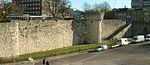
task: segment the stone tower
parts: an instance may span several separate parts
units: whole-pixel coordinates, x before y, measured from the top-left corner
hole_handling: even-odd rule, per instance
[[[102,24],[104,14],[102,13],[88,13],[86,14],[85,15],[85,42],[88,43],[100,43],[101,41],[101,33],[102,31],[101,26],[101,22]]]

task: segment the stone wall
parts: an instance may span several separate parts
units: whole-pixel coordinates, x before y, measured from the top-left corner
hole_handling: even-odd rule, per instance
[[[85,43],[100,43],[101,39],[101,37],[104,38],[108,37],[110,35],[126,23],[125,21],[117,20],[107,20],[103,21],[103,14],[90,14],[85,16],[85,21],[77,20],[71,21],[73,20],[57,20],[59,21],[51,20],[44,20],[46,21],[40,20],[31,20],[29,21],[21,20],[5,23],[0,23],[0,40],[1,44],[0,49],[0,57],[7,57],[20,55],[34,52],[45,51],[60,48],[71,46],[74,44]]]
[[[22,20],[13,22],[5,23],[0,23],[0,32],[1,36],[0,40],[1,44],[0,51],[0,57],[6,57],[18,55],[23,54],[35,52],[50,50],[58,48],[61,48],[71,46],[73,45],[73,34],[72,25],[72,21],[68,21],[60,20],[56,21],[50,20],[41,21],[37,20],[32,20],[28,22],[26,21],[21,21]]]
[[[126,24],[126,21],[118,20],[104,20],[102,23],[102,39],[104,39],[111,35],[113,33],[121,27]]]
[[[85,39],[85,22],[82,20],[74,20],[72,24],[72,28],[74,32],[73,35],[73,43],[75,44],[79,44],[84,43]]]
[[[85,42],[90,43],[99,43],[101,40],[101,23],[103,20],[103,15],[99,13],[100,14],[89,14],[92,16],[88,16],[86,17],[87,21],[79,20],[73,20],[75,21],[69,20],[31,20],[28,21],[24,20],[16,20],[11,22],[5,23],[0,23],[0,38],[1,45],[0,48],[0,57],[8,57],[20,55],[34,52],[45,51],[60,48],[71,46],[74,44],[85,43]]]
[[[19,24],[15,23],[0,23],[0,57],[12,56],[17,55],[18,55],[18,44],[16,44],[18,41],[18,32],[17,27],[18,29],[17,25]]]
[[[126,33],[129,32],[132,25],[133,24],[127,24],[126,23],[127,27],[123,28],[117,35],[112,38],[115,39],[122,39],[120,38],[128,36],[130,35]]]

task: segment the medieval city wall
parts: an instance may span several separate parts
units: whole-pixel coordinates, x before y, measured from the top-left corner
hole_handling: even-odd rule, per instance
[[[126,24],[126,21],[118,20],[104,20],[102,23],[102,38],[104,39],[111,35],[113,33],[121,27]]]
[[[71,19],[70,21],[58,20],[59,21],[51,20],[44,20],[46,21],[39,20],[35,20],[25,21],[19,20],[17,21],[5,23],[0,23],[0,38],[1,36],[0,41],[1,42],[0,49],[0,57],[8,57],[18,55],[29,53],[43,51],[55,49],[60,48],[71,46],[73,45],[73,36],[72,23]]]

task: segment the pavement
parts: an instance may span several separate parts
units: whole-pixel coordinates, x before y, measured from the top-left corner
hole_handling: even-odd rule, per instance
[[[45,58],[49,61],[50,65],[150,65],[150,42],[142,42],[144,43],[129,44],[131,45],[116,48],[107,50],[105,51],[98,52],[90,51],[83,52],[68,56],[67,56],[60,58],[55,59],[49,58]],[[7,65],[43,65],[42,63],[42,59],[38,59],[40,60],[35,60],[34,62],[24,61],[16,63],[4,64]]]

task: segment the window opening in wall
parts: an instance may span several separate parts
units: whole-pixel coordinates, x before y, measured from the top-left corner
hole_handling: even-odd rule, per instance
[[[93,23],[93,21],[90,22]]]

